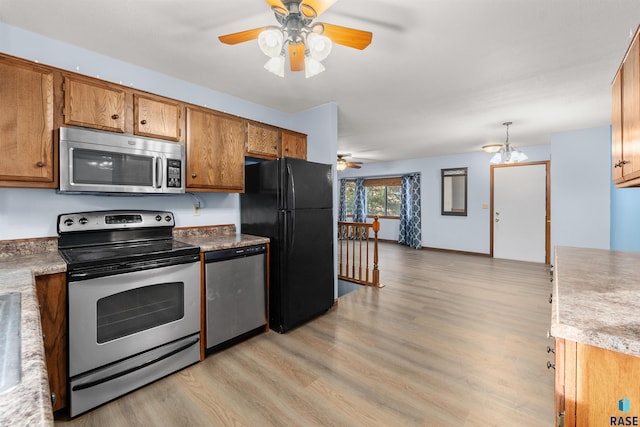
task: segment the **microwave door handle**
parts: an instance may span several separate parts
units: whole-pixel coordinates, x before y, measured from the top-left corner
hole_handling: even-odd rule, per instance
[[[160,157],[156,157],[155,162],[155,168],[156,172],[155,174],[156,178],[155,185],[156,188],[160,188],[162,187],[163,177],[163,167],[162,169],[163,159]]]

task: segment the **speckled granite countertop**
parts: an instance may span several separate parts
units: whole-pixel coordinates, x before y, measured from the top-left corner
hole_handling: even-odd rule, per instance
[[[0,395],[0,426],[53,426],[53,417],[49,395],[49,391],[37,297],[35,289],[34,276],[66,272],[66,264],[57,251],[57,238],[0,241],[0,294],[12,292],[20,292],[22,296],[21,325],[21,345],[22,371],[20,384]],[[270,242],[268,238],[237,233],[234,225],[174,228],[174,239],[200,246],[202,252],[266,243]]]
[[[182,234],[174,234],[174,238],[184,242],[199,246],[202,252],[218,250],[269,243],[269,239],[264,237],[242,234],[231,233],[229,234],[212,235]]]
[[[558,247],[555,251],[553,298],[552,311],[551,333],[554,337],[566,339],[635,356],[640,356],[640,253],[567,247]]]
[[[46,250],[40,253],[17,252],[15,256],[0,256],[0,293],[21,292],[21,382],[15,387],[0,395],[0,426],[53,426],[53,419],[44,353],[38,305],[33,278],[37,275],[56,273],[66,271],[66,265],[57,252]]]

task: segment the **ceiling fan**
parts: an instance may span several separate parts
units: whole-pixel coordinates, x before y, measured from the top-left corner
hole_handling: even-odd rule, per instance
[[[362,50],[370,44],[372,39],[371,32],[319,22],[312,22],[338,0],[265,0],[272,10],[280,26],[267,26],[225,35],[219,36],[219,40],[223,43],[232,45],[256,39],[262,51],[270,58],[264,66],[267,70],[283,78],[284,72],[287,46],[291,71],[305,71],[305,77],[309,78],[325,70],[321,62],[328,56],[331,51],[333,43]]]
[[[363,162],[350,162],[345,159],[345,157],[348,157],[352,154],[346,153],[348,154],[338,154],[337,157],[337,169],[340,170],[344,170],[348,168],[360,169]]]

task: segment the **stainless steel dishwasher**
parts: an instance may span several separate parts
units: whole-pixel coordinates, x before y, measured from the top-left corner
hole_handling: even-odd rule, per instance
[[[215,251],[205,252],[206,322],[206,348],[208,352],[219,350],[261,332],[266,330],[267,321],[266,278],[266,244]]]

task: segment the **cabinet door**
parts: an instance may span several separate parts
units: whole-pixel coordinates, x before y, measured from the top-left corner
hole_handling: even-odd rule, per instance
[[[165,99],[134,94],[134,133],[138,135],[171,140],[179,141],[180,137],[180,126],[181,106],[178,102]]]
[[[66,277],[64,273],[36,277],[36,290],[39,303],[47,370],[52,401],[53,410],[56,411],[66,406],[67,392],[67,371],[66,367],[67,353],[67,343],[66,334],[67,328],[66,305],[67,294],[66,289]]]
[[[119,132],[125,132],[125,90],[99,81],[79,79],[75,77],[66,76],[64,87],[64,123],[68,125],[74,125]]]
[[[640,413],[638,409],[638,402],[640,402],[640,387],[638,387],[637,380],[640,376],[640,358],[634,356],[583,344],[577,342],[576,408],[575,425],[581,427],[619,425],[636,425],[634,424],[626,424],[626,417],[638,417]],[[619,411],[619,401],[626,398],[630,403],[630,411]],[[612,417],[616,418],[617,424],[610,423]],[[625,423],[621,423],[620,417],[622,417]]]
[[[622,72],[622,120],[623,162],[627,162],[622,167],[624,179],[629,180],[640,177],[640,51],[638,37],[635,37],[623,65]]]
[[[244,167],[245,133],[244,122],[241,118],[211,111],[188,107],[187,112],[187,140],[186,144],[187,154],[187,188],[192,189],[227,191],[235,192],[244,190]]]
[[[269,159],[277,159],[280,146],[280,132],[278,128],[255,122],[247,121],[247,144],[246,155]]]
[[[23,186],[28,182],[37,182],[39,187],[56,187],[55,176],[53,132],[53,72],[46,69],[0,58],[0,181],[0,185]],[[52,183],[47,185],[41,183]]]
[[[622,162],[623,158],[623,140],[622,117],[622,71],[619,71],[616,76],[612,88],[612,172],[612,176],[614,183],[618,184],[624,181],[623,174],[623,166]]]
[[[283,129],[282,132],[282,150],[281,157],[293,157],[307,160],[307,137],[305,134]]]

